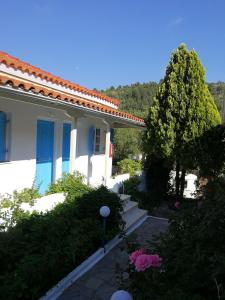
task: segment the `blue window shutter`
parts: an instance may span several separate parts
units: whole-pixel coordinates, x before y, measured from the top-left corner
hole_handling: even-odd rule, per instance
[[[65,160],[69,160],[70,158],[70,144],[71,128],[71,124],[67,123],[64,123],[63,126],[63,137],[62,154],[62,159]]]
[[[93,155],[94,151],[94,145],[95,131],[95,127],[93,126],[89,128],[88,133],[88,153],[89,155]]]
[[[5,161],[6,157],[6,130],[7,118],[5,113],[0,111],[0,161]]]
[[[113,128],[110,128],[110,141],[113,145],[114,141],[115,132]]]
[[[71,130],[71,124],[67,123],[64,123],[63,126],[63,131],[62,148],[62,173],[68,173],[70,170],[70,148]]]

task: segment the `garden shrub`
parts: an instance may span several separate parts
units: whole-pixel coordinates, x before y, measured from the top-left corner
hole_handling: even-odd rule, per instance
[[[28,300],[37,299],[43,295],[47,290],[53,286],[102,245],[102,220],[99,214],[99,210],[102,205],[109,205],[111,212],[107,224],[107,238],[109,239],[119,232],[122,221],[119,212],[123,209],[119,197],[109,191],[104,187],[99,188],[75,195],[63,203],[58,205],[51,211],[44,214],[38,214],[34,213],[27,218],[19,221],[16,226],[11,228],[6,232],[0,232],[0,259],[1,263],[0,274],[0,299],[15,300]]]
[[[170,172],[172,168],[171,164],[167,161],[161,158],[159,158],[153,155],[149,156],[148,155],[145,162],[146,178],[146,185],[149,195],[149,201],[150,201],[152,205],[159,206],[161,202],[167,198],[167,194],[169,190],[169,184]]]
[[[225,248],[225,182],[220,179],[208,184],[203,193],[201,207],[191,205],[181,209],[170,221],[169,232],[161,236],[161,243],[154,246],[154,252],[159,254],[162,259],[162,268],[157,270],[150,268],[143,272],[135,272],[131,270],[128,282],[128,287],[135,299],[142,300],[151,299],[164,300],[202,300],[225,299],[225,262],[224,258]]]
[[[214,177],[221,175],[225,170],[225,125],[219,125],[215,127],[208,130],[199,138],[195,140],[195,148],[197,149],[196,154],[197,165],[199,166],[201,175],[205,177],[213,176]]]
[[[33,187],[31,188],[26,188],[19,192],[14,190],[12,194],[10,194],[0,195],[0,231],[2,230],[4,231],[8,228],[15,225],[17,221],[28,216],[30,214],[21,209],[21,204],[24,203],[28,203],[32,206],[34,204],[34,200],[39,198],[40,194],[38,193],[38,189],[37,189]]]
[[[85,195],[85,202],[82,198],[78,198],[76,202],[76,219],[91,218],[94,216],[101,222],[102,218],[99,213],[100,207],[105,205],[110,207],[110,214],[108,218],[107,225],[107,233],[108,239],[112,238],[118,231],[118,225],[122,228],[123,224],[120,213],[123,211],[122,202],[118,200],[118,196],[114,193],[109,191],[105,186],[101,186],[97,189],[92,191],[92,192]]]
[[[83,195],[83,194],[88,192],[92,190],[92,188],[87,185],[83,183],[83,176],[78,173],[74,173],[72,174],[68,173],[64,173],[63,176],[54,183],[50,184],[46,193],[46,194],[50,194],[63,192],[67,194],[67,200],[72,199],[74,199],[74,197],[78,197]]]
[[[125,194],[130,195],[134,197],[136,196],[134,195],[136,195],[138,191],[138,187],[140,183],[140,180],[138,176],[134,176],[124,181],[123,182],[123,186],[120,191],[123,191],[124,193]]]
[[[126,158],[117,163],[119,173],[128,173],[132,176],[133,176],[137,173],[135,172],[141,171],[142,167],[142,165],[140,161],[136,161],[131,159]]]

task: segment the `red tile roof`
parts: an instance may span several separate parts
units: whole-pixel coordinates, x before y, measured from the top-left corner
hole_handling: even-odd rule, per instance
[[[20,71],[25,72],[31,75],[33,74],[35,76],[45,80],[71,89],[85,94],[99,98],[108,102],[117,105],[115,106],[119,106],[120,102],[119,100],[112,98],[97,92],[93,90],[82,87],[67,80],[65,80],[48,72],[41,70],[41,69],[31,65],[16,58],[4,52],[0,51],[0,63],[4,63],[7,67],[12,67],[17,70],[22,70]]]
[[[62,92],[48,87],[43,86],[39,84],[35,83],[10,75],[6,75],[0,74],[0,85],[10,85],[17,90],[18,88],[28,92],[32,92],[36,94],[40,94],[44,96],[50,97],[57,101],[61,100],[78,106],[82,106],[93,110],[110,114],[116,116],[132,120],[140,123],[144,126],[144,120],[125,112],[123,112],[117,109],[114,109],[106,105],[103,105],[93,101],[84,99],[80,97],[71,95],[72,94]]]

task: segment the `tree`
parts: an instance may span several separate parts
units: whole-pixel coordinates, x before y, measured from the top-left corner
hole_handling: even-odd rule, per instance
[[[162,80],[146,121],[147,129],[144,139],[144,149],[147,154],[156,156],[174,163],[176,170],[176,195],[182,197],[183,195],[186,169],[193,168],[193,157],[195,154],[194,140],[199,137],[207,130],[221,123],[221,118],[205,81],[205,73],[202,65],[194,49],[189,51],[183,43],[172,54],[164,79]]]
[[[119,128],[115,130],[114,145],[114,153],[113,157],[114,161],[115,162],[131,157],[139,155],[141,152],[140,148],[141,139],[140,137],[142,133],[140,129],[130,128],[129,129],[125,128]]]
[[[197,159],[200,170],[201,176],[210,178],[214,178],[214,179],[224,173],[225,169],[225,125],[219,125],[212,128],[204,133],[200,138],[196,140],[196,148],[198,149],[197,154]]]

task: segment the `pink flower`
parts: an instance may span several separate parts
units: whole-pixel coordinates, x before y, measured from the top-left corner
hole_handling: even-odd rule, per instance
[[[144,271],[150,267],[160,267],[161,265],[161,259],[158,254],[150,255],[144,254],[140,254],[136,259],[135,263],[135,268],[137,272],[139,272]]]
[[[158,254],[153,254],[155,255],[150,255],[151,257],[152,263],[151,261],[151,266],[154,267],[160,267],[161,266],[161,262],[162,260],[159,256]]]
[[[138,256],[142,255],[143,253],[144,255],[144,249],[140,249],[138,250],[137,250],[133,252],[129,255],[130,262],[131,264],[135,264],[135,262]]]
[[[151,266],[151,262],[152,262],[150,255],[144,254],[138,256],[135,262],[135,267],[137,272],[139,272],[144,271]]]

